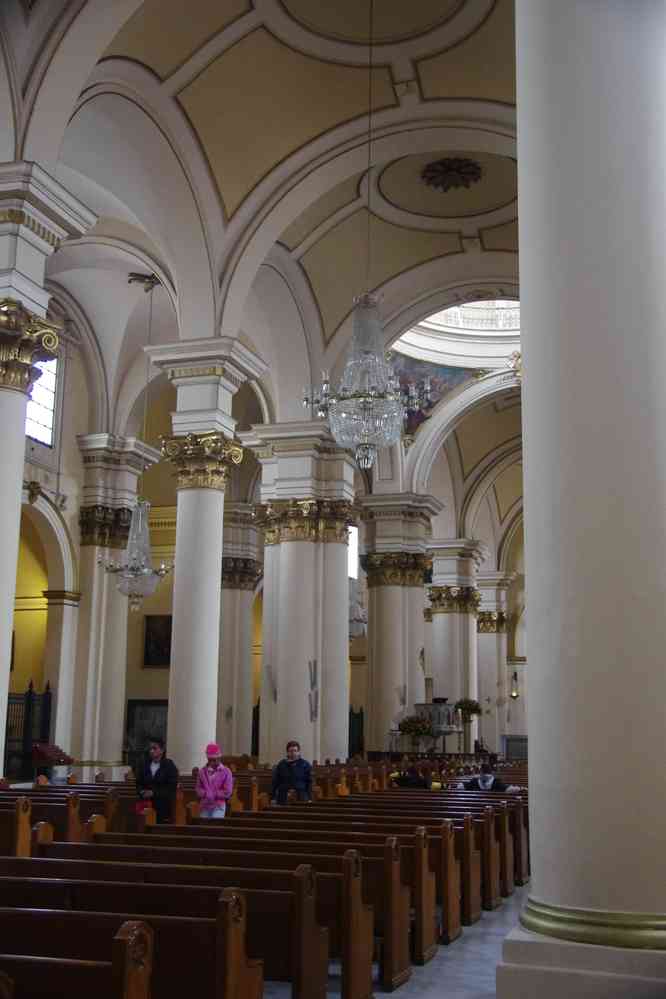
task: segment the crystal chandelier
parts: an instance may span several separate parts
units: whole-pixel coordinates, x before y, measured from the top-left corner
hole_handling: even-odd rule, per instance
[[[154,593],[161,579],[171,571],[172,567],[163,562],[155,569],[152,564],[149,530],[149,519],[150,503],[138,495],[135,507],[132,509],[127,546],[123,557],[119,560],[105,560],[100,556],[98,562],[107,573],[118,576],[118,591],[128,597],[130,610],[136,611],[140,610],[142,599]],[[151,338],[154,287],[161,283],[155,274],[146,275],[135,273],[131,273],[128,278],[128,283],[141,283],[145,292],[150,294],[148,317],[147,345],[150,346]],[[147,436],[147,410],[150,360],[147,356],[143,417],[143,441]]]
[[[318,417],[327,419],[333,436],[342,447],[354,450],[355,458],[361,469],[372,468],[379,447],[388,447],[399,440],[404,416],[402,393],[398,380],[384,354],[377,300],[373,294],[366,293],[356,298],[354,304],[352,340],[344,370],[337,388],[332,392],[328,374],[324,371],[321,387],[312,394],[306,389],[303,401],[305,407],[315,406]]]
[[[141,601],[154,593],[161,579],[171,571],[171,567],[162,562],[158,568],[153,568],[151,554],[148,520],[151,503],[139,497],[132,512],[127,546],[123,557],[119,560],[100,561],[107,573],[118,575],[118,590],[128,597],[130,610],[136,611],[140,609]]]

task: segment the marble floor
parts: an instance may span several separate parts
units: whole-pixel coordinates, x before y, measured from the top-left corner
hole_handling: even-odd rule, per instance
[[[423,967],[413,967],[410,981],[396,991],[395,996],[400,999],[495,999],[495,968],[500,959],[503,939],[517,923],[520,909],[529,889],[525,887],[516,890],[511,898],[503,900],[502,906],[493,913],[485,913],[479,923],[464,929],[461,938],[449,947],[440,947],[434,959]],[[288,999],[291,992],[289,985],[267,982],[264,991],[265,999]],[[339,980],[333,974],[329,980],[328,997],[340,997]],[[374,995],[382,995],[377,984]]]

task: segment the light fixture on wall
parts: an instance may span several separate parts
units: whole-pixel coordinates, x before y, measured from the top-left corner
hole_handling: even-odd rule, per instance
[[[510,692],[510,696],[513,700],[517,700],[520,696],[518,684],[518,674],[515,670],[512,675]]]
[[[149,520],[150,502],[137,495],[136,504],[132,510],[127,545],[124,555],[118,560],[104,560],[100,557],[98,561],[105,571],[118,577],[118,590],[128,597],[130,610],[140,610],[142,600],[154,593],[161,579],[171,571],[172,566],[161,563],[157,568],[153,567],[149,531]],[[141,283],[149,297],[147,345],[150,346],[152,329],[153,295],[154,289],[161,281],[153,274],[147,275],[130,272],[127,283]],[[143,439],[145,444],[147,435],[147,410],[150,362],[147,355],[143,419]]]
[[[372,149],[373,17],[374,0],[369,0],[369,22],[367,176],[368,202],[367,206],[366,291],[354,299],[352,339],[344,369],[338,387],[332,388],[328,373],[323,371],[321,386],[313,390],[306,388],[303,399],[304,407],[314,409],[319,417],[328,420],[332,435],[342,447],[352,449],[359,468],[369,469],[373,466],[379,448],[391,446],[400,439],[404,416],[403,396],[399,381],[386,357],[377,297],[370,292],[371,262],[371,213],[370,209]]]

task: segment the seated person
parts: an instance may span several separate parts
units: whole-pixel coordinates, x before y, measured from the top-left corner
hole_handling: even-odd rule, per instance
[[[411,767],[406,771],[392,778],[392,782],[394,786],[421,789],[429,789],[430,785],[428,779],[421,774],[415,767]]]
[[[514,792],[519,790],[518,787],[506,785],[502,780],[494,776],[492,769],[488,763],[481,764],[479,775],[464,783],[459,783],[457,788],[472,791]]]

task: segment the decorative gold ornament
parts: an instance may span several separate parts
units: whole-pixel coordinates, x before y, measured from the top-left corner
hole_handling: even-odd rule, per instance
[[[391,553],[372,553],[361,557],[361,564],[367,575],[367,583],[369,588],[381,586],[413,586],[424,587],[424,575],[428,568],[428,558],[425,554],[404,552],[393,552]]]
[[[60,327],[39,317],[25,309],[21,303],[11,298],[2,298],[0,302],[0,388],[10,389],[28,394],[42,372],[34,366],[36,362],[50,359],[56,356],[58,350]]]
[[[224,556],[222,560],[222,588],[253,591],[262,573],[262,567],[256,560],[249,558]]]
[[[114,508],[102,505],[82,506],[79,517],[79,524],[81,532],[81,545],[118,549],[124,548],[127,544],[132,511],[128,508]]]
[[[666,915],[569,908],[545,903],[529,898],[520,918],[522,925],[531,932],[579,943],[616,947],[661,950],[666,949]]]
[[[432,623],[433,617],[431,608],[424,608],[423,614],[424,622],[428,623]]]
[[[431,603],[432,614],[449,613],[465,613],[477,615],[482,594],[474,587],[466,586],[430,586],[429,591],[429,596]]]
[[[506,633],[507,629],[507,614],[503,611],[479,611],[477,621],[477,629],[478,633],[483,634]]]
[[[215,431],[203,434],[193,433],[181,436],[161,437],[161,448],[162,456],[170,460],[176,469],[177,489],[207,488],[225,491],[231,465],[239,465],[243,458],[243,448],[220,432]]]
[[[318,500],[314,499],[296,500],[291,499],[272,501],[256,508],[257,526],[264,530],[264,544],[272,545],[293,541],[335,543],[348,543],[348,527],[356,522],[357,512],[355,505],[349,501],[339,500]]]

